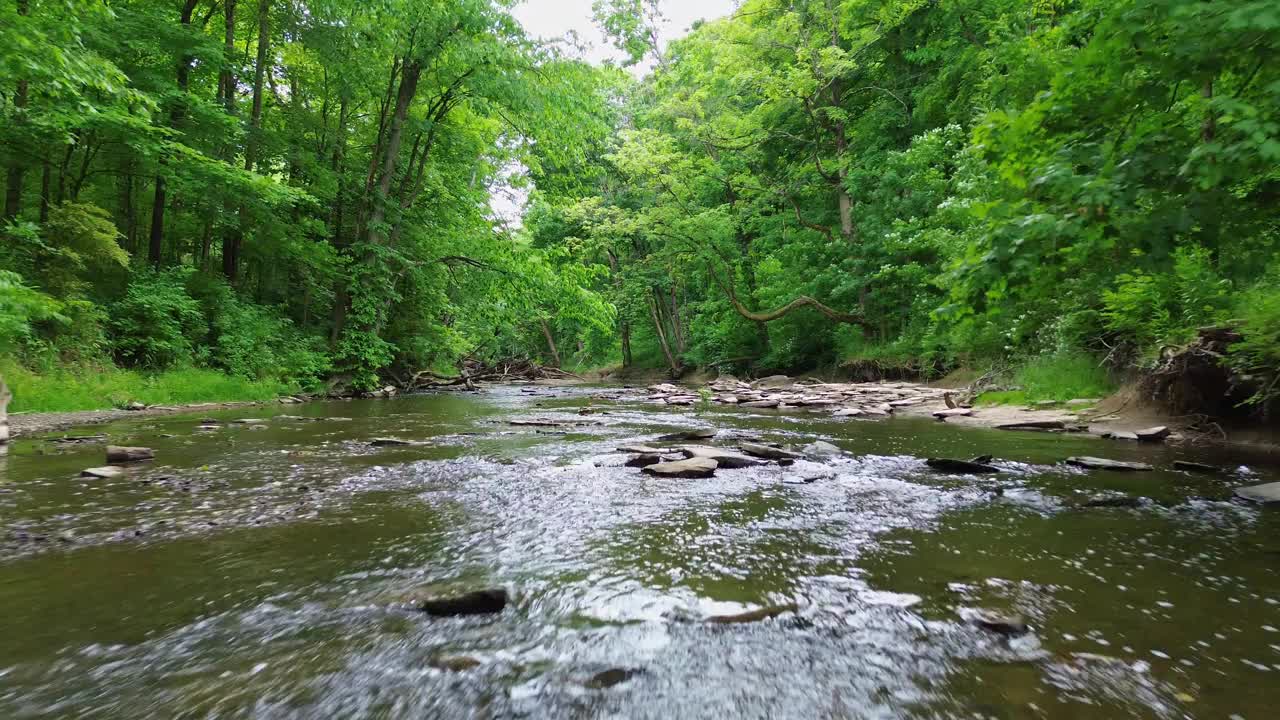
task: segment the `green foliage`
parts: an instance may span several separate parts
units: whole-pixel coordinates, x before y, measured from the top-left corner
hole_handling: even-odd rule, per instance
[[[1274,271],[1268,277],[1240,297],[1236,311],[1241,321],[1239,328],[1244,340],[1231,346],[1230,364],[1239,372],[1257,379],[1259,389],[1250,399],[1250,404],[1265,405],[1280,397],[1280,281]]]
[[[159,370],[190,364],[194,359],[194,339],[202,334],[204,322],[200,304],[188,294],[186,284],[191,271],[179,269],[162,272],[146,272],[138,274],[130,284],[123,298],[112,304],[109,313],[113,333],[112,348],[114,354],[125,366]]]
[[[0,270],[0,352],[11,352],[20,346],[33,340],[32,322],[57,317],[61,304],[52,298],[25,285],[21,276],[11,271]]]

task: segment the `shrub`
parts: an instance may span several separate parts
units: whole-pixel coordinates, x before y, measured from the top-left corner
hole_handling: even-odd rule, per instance
[[[1248,402],[1259,405],[1266,404],[1280,396],[1280,277],[1274,277],[1279,273],[1273,273],[1273,277],[1264,280],[1241,297],[1238,306],[1239,317],[1242,321],[1239,327],[1243,340],[1231,347],[1229,362],[1237,371],[1261,377],[1261,388]]]
[[[112,346],[115,356],[126,365],[151,369],[163,369],[191,363],[194,359],[192,338],[202,336],[204,332],[204,319],[198,302],[187,293],[186,281],[191,269],[175,269],[163,271],[146,271],[138,274],[129,285],[123,298],[111,305],[109,324],[112,330]]]

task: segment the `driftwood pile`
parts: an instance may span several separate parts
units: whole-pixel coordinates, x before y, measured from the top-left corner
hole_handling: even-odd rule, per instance
[[[723,378],[708,384],[704,390],[696,390],[667,383],[649,386],[647,400],[675,406],[689,406],[706,400],[717,404],[736,405],[747,408],[778,409],[799,408],[832,412],[836,417],[887,416],[899,409],[917,405],[942,403],[946,390],[905,382],[873,383],[828,383],[812,380],[797,382],[786,376],[772,376],[751,382]]]
[[[459,366],[459,376],[445,376],[426,370],[415,373],[408,385],[409,390],[452,389],[478,390],[477,383],[498,383],[515,384],[545,380],[584,379],[577,375],[557,368],[540,365],[528,359],[510,359],[487,364],[474,360],[466,360]]]

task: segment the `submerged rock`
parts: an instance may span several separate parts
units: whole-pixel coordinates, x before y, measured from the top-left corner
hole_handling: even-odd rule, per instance
[[[614,668],[594,674],[591,678],[584,682],[584,686],[590,689],[604,689],[618,685],[644,672],[642,669],[622,668]]]
[[[761,460],[729,450],[719,448],[702,446],[686,446],[680,450],[687,458],[706,458],[716,461],[720,468],[740,468],[757,466],[763,464]]]
[[[1014,615],[1004,615],[982,609],[963,608],[960,612],[961,616],[969,623],[985,630],[1009,637],[1018,637],[1030,633],[1030,628],[1021,617]]]
[[[623,445],[616,448],[618,452],[628,453],[649,454],[659,454],[665,451],[664,449],[642,444],[635,444],[631,445]]]
[[[1150,471],[1154,469],[1151,465],[1143,463],[1119,461],[1087,456],[1067,458],[1067,464],[1088,469],[1122,471]]]
[[[100,479],[107,479],[117,477],[124,474],[125,470],[123,468],[112,466],[98,467],[85,469],[80,474],[81,477]]]
[[[644,473],[660,477],[695,479],[709,477],[713,475],[718,466],[718,462],[713,459],[701,457],[688,458],[690,459],[671,462],[664,462],[651,465],[642,469]]]
[[[999,468],[981,462],[941,458],[931,458],[925,462],[930,468],[943,472],[962,474],[987,474],[1001,472]]]
[[[792,460],[804,457],[804,454],[771,446],[754,443],[742,443],[739,447],[746,454],[761,458],[777,460],[790,459]]]
[[[432,616],[443,617],[498,613],[504,609],[508,601],[508,592],[502,588],[495,588],[467,593],[459,596],[429,599],[418,604],[418,609]]]
[[[779,605],[762,607],[758,609],[737,614],[709,616],[705,622],[712,624],[739,624],[755,622],[774,618],[788,612],[796,612],[799,608],[794,602]]]
[[[662,441],[679,441],[709,439],[716,435],[716,431],[712,429],[696,429],[673,433],[661,436],[658,439]]]
[[[1260,485],[1238,488],[1233,493],[1238,497],[1253,502],[1264,504],[1273,504],[1280,503],[1280,482],[1273,482]]]
[[[1084,503],[1084,507],[1097,508],[1135,508],[1141,505],[1141,498],[1122,496],[1115,496],[1113,497],[1095,497]]]
[[[108,463],[121,463],[134,462],[152,459],[154,458],[154,452],[151,448],[139,447],[113,446],[106,447],[106,458]]]
[[[819,440],[805,446],[803,449],[805,456],[813,458],[825,458],[837,456],[843,454],[843,450],[834,444],[824,441]]]

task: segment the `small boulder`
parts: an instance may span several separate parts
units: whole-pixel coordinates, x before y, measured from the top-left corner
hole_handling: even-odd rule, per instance
[[[415,442],[398,438],[390,437],[372,439],[368,444],[374,447],[401,446],[408,446],[416,444]]]
[[[999,468],[980,462],[941,458],[931,458],[925,462],[930,468],[943,472],[958,474],[987,474],[1000,472]]]
[[[777,400],[760,400],[754,401],[740,403],[740,407],[760,409],[777,408],[781,402]]]
[[[846,407],[838,410],[832,416],[842,418],[846,417],[857,417],[865,414],[861,408],[853,407]]]
[[[154,459],[154,451],[149,448],[142,447],[108,446],[106,449],[106,459],[109,464],[135,462]]]
[[[780,605],[768,606],[754,610],[736,614],[711,616],[706,618],[706,622],[712,624],[741,624],[761,621],[774,618],[788,612],[796,612],[799,608],[794,602]]]
[[[1151,465],[1143,463],[1119,461],[1087,456],[1067,458],[1067,464],[1088,469],[1120,471],[1150,471],[1154,469]]]
[[[128,411],[140,411],[148,409],[145,404],[138,402],[131,402],[126,405],[124,409]]]
[[[114,466],[98,467],[85,469],[80,474],[81,477],[100,479],[105,479],[114,478],[124,474],[125,470],[122,468]]]
[[[418,604],[418,609],[431,616],[442,617],[500,613],[504,609],[508,601],[508,594],[505,589],[497,588],[467,593],[459,596],[429,599]]]
[[[658,439],[662,441],[681,441],[710,439],[716,435],[716,431],[712,429],[696,429],[673,433],[661,436]]]
[[[644,473],[660,477],[693,479],[706,478],[713,475],[718,466],[718,461],[708,458],[694,457],[684,460],[658,463],[641,469]]]
[[[746,454],[761,458],[776,460],[788,459],[792,460],[804,457],[803,453],[798,453],[793,451],[755,443],[742,443],[739,447]]]
[[[958,408],[949,408],[935,411],[932,413],[933,417],[939,420],[944,420],[950,417],[965,417],[972,416],[973,412],[970,408]]]
[[[666,458],[659,454],[649,453],[637,455],[627,460],[624,464],[627,467],[644,468],[666,461]]]
[[[1280,503],[1280,482],[1273,482],[1260,485],[1239,488],[1234,491],[1235,495],[1240,498],[1249,501],[1268,505]]]
[[[1129,431],[1109,431],[1101,433],[1101,437],[1108,439],[1122,440],[1137,441],[1139,438],[1136,433]]]

